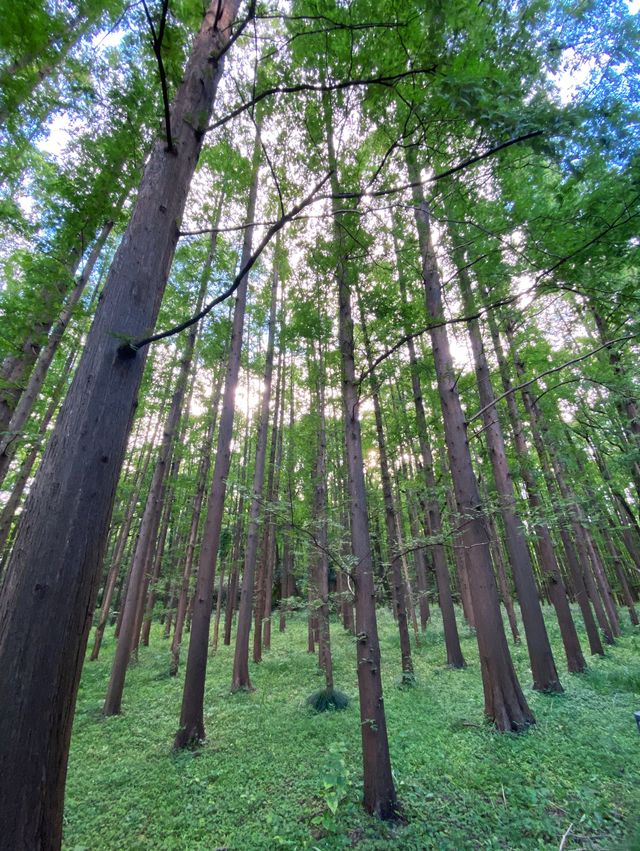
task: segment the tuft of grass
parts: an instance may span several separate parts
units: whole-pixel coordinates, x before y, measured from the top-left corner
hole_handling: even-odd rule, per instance
[[[330,711],[341,711],[347,708],[349,704],[349,699],[347,695],[340,691],[335,689],[324,689],[312,693],[305,701],[308,706],[318,713]]]

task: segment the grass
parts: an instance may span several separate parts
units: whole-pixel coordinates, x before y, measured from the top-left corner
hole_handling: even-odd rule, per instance
[[[306,653],[306,624],[301,615],[289,621],[285,634],[274,632],[272,649],[250,673],[256,691],[230,695],[232,648],[221,647],[209,664],[205,716],[208,742],[199,750],[175,754],[170,751],[180,709],[182,677],[168,677],[168,645],[154,629],[151,646],[140,650],[140,663],[128,673],[122,716],[104,719],[100,713],[114,648],[112,633],[107,634],[99,662],[85,664],[78,700],[67,783],[64,844],[66,851],[136,849],[256,851],[260,849],[452,849],[558,849],[568,828],[564,849],[640,850],[640,740],[632,712],[640,707],[640,632],[626,624],[622,639],[601,658],[591,659],[588,674],[563,676],[564,696],[546,696],[533,692],[525,647],[514,647],[514,661],[538,723],[523,735],[499,735],[484,723],[476,641],[461,624],[466,670],[446,668],[441,621],[434,614],[424,644],[413,652],[417,686],[401,689],[399,641],[391,615],[383,610],[379,618],[388,729],[395,780],[406,824],[388,825],[366,815],[361,808],[360,736],[353,639],[332,623],[335,684],[351,698],[347,711],[316,713],[304,704],[310,693],[324,686],[315,658]],[[547,617],[559,667],[564,663],[556,625]]]

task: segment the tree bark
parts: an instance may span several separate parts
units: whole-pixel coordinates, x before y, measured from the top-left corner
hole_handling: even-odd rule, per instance
[[[500,611],[497,590],[490,559],[489,541],[466,433],[466,423],[457,389],[457,383],[445,325],[431,328],[430,333],[445,431],[445,437],[457,503],[463,525],[462,537],[471,565],[468,575],[472,598],[485,698],[485,714],[502,731],[521,730],[535,721],[522,693],[509,652]],[[444,316],[440,279],[430,233],[430,216],[424,197],[415,155],[408,151],[407,161],[410,180],[413,184],[414,212],[422,260],[422,270],[428,321],[438,324]]]
[[[216,0],[207,11],[173,102],[172,117],[177,153],[168,152],[160,139],[149,158],[132,216],[110,270],[104,294],[73,381],[26,505],[0,598],[0,680],[13,683],[0,717],[0,798],[3,802],[3,834],[6,847],[58,849],[61,842],[64,789],[71,728],[80,673],[92,617],[115,490],[145,359],[142,354],[126,358],[121,352],[122,335],[133,340],[154,326],[175,249],[186,198],[223,67],[223,58],[240,0]],[[204,119],[201,130],[186,119],[195,115]]]
[[[343,225],[339,201],[335,198],[332,202],[333,222],[333,239],[337,257],[336,273],[339,301],[339,322],[338,333],[342,371],[342,390],[351,528],[352,553],[355,561],[354,578],[355,594],[357,666],[360,707],[363,764],[364,806],[367,811],[383,819],[397,818],[396,794],[392,774],[384,709],[375,596],[359,414],[359,390],[356,378],[354,352],[354,333],[351,306],[351,271],[347,255],[348,234]],[[325,94],[323,98],[325,124],[332,193],[336,197],[340,189],[334,145],[330,98]]]
[[[238,380],[247,297],[248,275],[244,275],[237,290],[218,437],[216,457],[208,503],[199,561],[196,587],[193,599],[193,614],[179,727],[174,742],[174,748],[182,748],[204,739],[204,697],[211,613],[216,564],[221,532],[227,481],[231,459],[231,444],[235,411],[235,394]],[[259,176],[260,152],[260,129],[257,125],[252,162],[252,177],[247,208],[247,219],[239,268],[245,267],[251,254]]]

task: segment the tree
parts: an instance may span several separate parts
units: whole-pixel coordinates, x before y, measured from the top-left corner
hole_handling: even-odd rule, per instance
[[[177,152],[167,151],[163,139],[157,142],[146,167],[135,208],[105,285],[105,294],[25,510],[0,596],[0,668],[2,680],[16,684],[0,721],[0,739],[3,743],[0,782],[4,816],[4,842],[14,847],[60,847],[64,785],[73,710],[95,599],[114,493],[145,358],[122,343],[135,340],[154,324],[178,237],[176,222],[180,220],[217,87],[239,2],[227,0],[221,4],[216,1],[207,12],[174,100],[171,115]],[[187,116],[201,116],[203,122],[194,127]]]

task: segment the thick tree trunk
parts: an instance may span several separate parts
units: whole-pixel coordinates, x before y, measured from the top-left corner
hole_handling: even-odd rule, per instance
[[[3,802],[3,840],[7,848],[59,849],[61,839],[64,790],[70,735],[78,684],[92,616],[115,491],[145,360],[143,353],[130,358],[121,353],[122,336],[134,340],[154,326],[175,249],[186,198],[223,67],[223,58],[240,0],[215,0],[206,14],[172,105],[172,123],[177,154],[166,150],[161,140],[150,155],[130,223],[112,264],[104,293],[73,382],[26,505],[0,598],[0,680],[12,683],[10,694],[5,694],[0,721],[0,798]],[[201,119],[201,126],[193,127],[193,115]]]
[[[247,298],[248,276],[245,274],[236,292],[236,299],[218,435],[217,449],[198,566],[197,582],[193,600],[193,615],[179,727],[175,738],[174,747],[181,748],[204,739],[204,696],[213,590],[224,508],[227,480],[231,459],[231,446],[235,409],[235,394],[238,381]],[[260,130],[257,126],[252,163],[252,178],[247,208],[247,220],[240,263],[242,269],[251,255],[259,175],[260,153]]]
[[[518,681],[508,649],[490,557],[489,541],[466,433],[466,423],[457,389],[457,380],[450,351],[446,326],[431,328],[430,334],[443,417],[448,454],[457,503],[463,525],[462,538],[471,566],[468,575],[471,591],[485,696],[485,713],[500,730],[522,730],[534,721]],[[430,234],[430,215],[423,195],[419,170],[413,156],[408,152],[409,175],[413,185],[414,210],[422,259],[427,315],[429,322],[440,323],[443,317],[441,284]]]
[[[141,490],[145,480],[161,419],[158,419],[147,450],[143,458],[142,464],[135,481],[123,517],[113,554],[110,568],[108,572],[103,594],[101,610],[94,638],[94,643],[89,661],[94,661],[98,659],[104,632],[108,623],[111,604],[119,573],[123,562],[123,558],[139,499]],[[144,442],[147,442],[149,435],[149,428]]]

